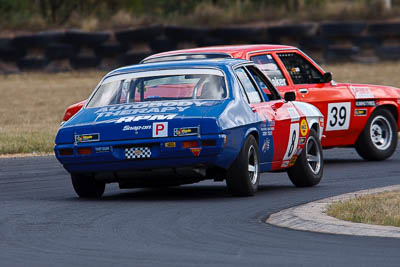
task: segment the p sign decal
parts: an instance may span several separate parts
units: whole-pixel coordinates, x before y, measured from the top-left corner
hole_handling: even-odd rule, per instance
[[[168,122],[155,122],[157,123],[153,123],[153,128],[152,136],[155,137],[167,137],[168,135]]]

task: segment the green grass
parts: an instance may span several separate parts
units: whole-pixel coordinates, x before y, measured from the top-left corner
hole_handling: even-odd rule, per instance
[[[392,192],[385,192],[376,194],[361,196],[351,200],[338,202],[329,206],[326,212],[327,215],[343,220],[359,223],[392,226],[400,227],[400,191],[396,191]]]

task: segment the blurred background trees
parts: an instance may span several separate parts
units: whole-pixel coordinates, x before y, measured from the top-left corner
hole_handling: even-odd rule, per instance
[[[203,25],[210,26],[224,24],[250,23],[256,21],[264,21],[268,22],[281,20],[302,21],[315,21],[335,19],[346,20],[379,19],[395,18],[400,16],[400,0],[0,0],[0,27],[11,30],[16,29],[42,29],[58,27],[74,27],[88,29],[122,27],[129,25],[162,23],[192,25]]]

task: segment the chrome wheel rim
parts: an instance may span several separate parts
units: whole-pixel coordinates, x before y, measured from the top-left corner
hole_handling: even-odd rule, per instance
[[[248,173],[250,182],[254,185],[256,184],[258,175],[258,160],[257,155],[255,149],[253,145],[252,144],[249,148],[248,153]]]
[[[307,163],[309,167],[314,174],[318,174],[321,168],[321,160],[322,160],[320,147],[318,146],[318,142],[314,136],[309,136],[309,137],[306,144],[306,155]]]
[[[383,116],[377,116],[372,120],[370,130],[370,137],[375,147],[380,150],[385,150],[390,146],[392,137],[393,135],[391,126],[388,120]]]

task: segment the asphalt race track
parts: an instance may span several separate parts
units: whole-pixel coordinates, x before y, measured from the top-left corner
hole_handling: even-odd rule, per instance
[[[323,198],[364,189],[400,184],[400,148],[390,160],[382,162],[365,162],[351,149],[325,150],[326,167],[323,182],[314,188],[294,188],[285,173],[271,173],[263,174],[260,192],[253,198],[233,198],[226,191],[225,183],[204,182],[197,184],[165,189],[145,189],[119,190],[116,185],[107,186],[105,197],[99,200],[81,200],[76,197],[68,175],[53,157],[0,159],[0,266],[7,266],[203,266],[271,266],[400,266],[400,239],[333,235],[289,230],[262,223],[268,215],[282,209]]]

